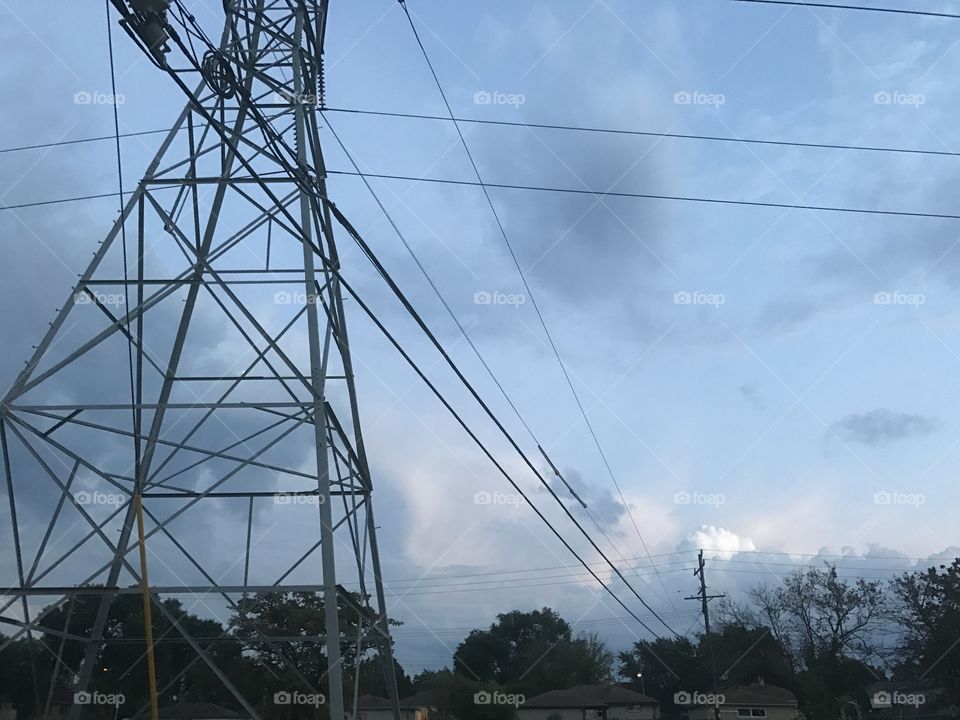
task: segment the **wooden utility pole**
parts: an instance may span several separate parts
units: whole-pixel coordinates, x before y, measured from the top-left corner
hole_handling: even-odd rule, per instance
[[[698,567],[694,572],[694,576],[699,576],[700,586],[699,592],[695,595],[685,597],[686,600],[700,600],[705,629],[704,640],[708,648],[713,682],[714,706],[714,720],[719,720],[719,705],[716,699],[719,693],[714,652],[710,626],[708,600],[725,597],[725,594],[713,595],[708,595],[705,577],[705,562],[702,548],[698,555]]]

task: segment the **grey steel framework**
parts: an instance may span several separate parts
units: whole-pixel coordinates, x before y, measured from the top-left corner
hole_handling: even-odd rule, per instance
[[[400,717],[371,498],[372,484],[362,437],[346,321],[338,278],[339,262],[319,138],[318,107],[323,101],[322,58],[328,4],[325,0],[225,1],[225,27],[220,43],[210,43],[180,3],[112,0],[124,27],[153,63],[187,94],[188,102],[118,218],[0,405],[0,471],[10,507],[17,576],[3,591],[0,621],[17,628],[12,638],[39,633],[67,636],[44,625],[44,618],[74,593],[100,593],[98,611],[75,688],[86,690],[101,647],[110,604],[146,577],[131,555],[139,552],[137,505],[149,520],[142,528],[151,572],[171,581],[150,588],[151,606],[176,624],[160,597],[217,597],[235,611],[240,597],[260,591],[323,591],[328,638],[341,639],[337,605],[350,605],[369,621],[366,633],[379,649],[396,718]],[[309,691],[325,690],[332,719],[345,717],[339,642],[327,641],[328,678],[307,678],[291,667]],[[259,715],[197,641],[177,625],[184,639],[254,719]],[[255,539],[279,523],[298,545],[258,554]],[[338,583],[337,570],[360,588],[362,607]],[[28,596],[52,596],[48,609],[37,613]],[[289,638],[257,637],[271,645]],[[71,720],[84,709],[74,704]]]

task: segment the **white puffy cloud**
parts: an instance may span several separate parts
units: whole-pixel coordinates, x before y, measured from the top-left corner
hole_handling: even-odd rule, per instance
[[[701,525],[697,530],[690,532],[678,546],[677,550],[703,549],[707,556],[716,558],[729,559],[737,552],[756,550],[753,540],[739,535],[727,529],[710,525]]]

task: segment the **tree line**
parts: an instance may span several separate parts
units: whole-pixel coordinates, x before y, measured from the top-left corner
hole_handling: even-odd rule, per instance
[[[716,625],[710,639],[701,634],[634,642],[630,648],[616,653],[595,633],[579,633],[552,608],[502,613],[488,628],[474,630],[456,647],[449,668],[425,671],[411,678],[398,662],[394,663],[400,698],[421,690],[434,689],[442,717],[506,719],[512,715],[511,707],[479,706],[472,699],[477,692],[503,691],[530,697],[545,691],[592,683],[621,682],[660,700],[665,716],[674,711],[674,694],[749,684],[757,679],[792,690],[809,720],[834,720],[853,702],[865,716],[872,711],[866,688],[879,680],[892,680],[924,692],[943,707],[960,707],[960,561],[902,575],[888,582],[843,578],[834,566],[799,568],[774,585],[754,585],[738,601],[725,601],[715,609]],[[226,623],[193,614],[174,599],[163,600],[169,615],[193,637],[242,694],[267,716],[284,720],[326,717],[324,705],[276,704],[277,693],[322,691],[327,666],[322,596],[312,593],[264,593],[240,600]],[[72,702],[75,678],[97,611],[99,594],[79,594],[49,612],[42,622],[47,631],[10,642],[0,655],[0,699],[16,706],[21,720],[44,716],[54,706]],[[142,604],[138,595],[118,595],[112,605],[90,690],[124,695],[120,717],[131,717],[147,705],[148,697]],[[162,705],[178,701],[206,701],[237,709],[237,703],[212,670],[183,639],[164,613],[153,613],[157,675]],[[348,708],[356,692],[387,697],[380,646],[361,611],[362,597],[341,604],[341,651]],[[113,717],[115,708],[103,708],[102,715]]]

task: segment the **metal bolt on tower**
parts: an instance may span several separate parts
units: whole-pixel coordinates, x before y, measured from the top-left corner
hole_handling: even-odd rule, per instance
[[[18,627],[13,638],[58,631],[44,625],[45,617],[75,594],[99,594],[98,609],[74,689],[86,690],[103,645],[111,603],[122,593],[144,592],[146,612],[162,613],[252,718],[261,717],[197,639],[180,626],[160,601],[163,597],[214,598],[238,612],[238,599],[259,592],[321,591],[325,609],[327,678],[307,678],[291,667],[309,691],[324,683],[331,718],[344,718],[339,609],[350,605],[364,618],[381,657],[395,718],[400,716],[371,497],[372,484],[362,436],[318,122],[323,96],[322,64],[327,0],[224,0],[225,24],[221,40],[211,43],[180,0],[111,0],[129,37],[187,95],[187,103],[122,212],[0,405],[0,471],[10,507],[17,575],[0,600],[0,618]],[[40,497],[46,510],[39,525],[21,522],[27,496],[33,516]],[[361,589],[362,607],[338,583],[338,572]],[[33,596],[61,599],[39,614],[27,600]],[[272,542],[269,529],[285,529],[285,543]],[[69,718],[76,720],[84,706],[73,705]]]

